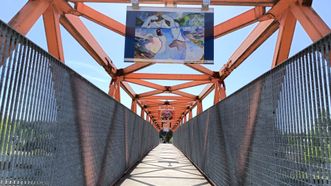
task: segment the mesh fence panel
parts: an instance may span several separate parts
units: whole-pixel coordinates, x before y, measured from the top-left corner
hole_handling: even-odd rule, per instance
[[[174,144],[181,150],[217,185],[331,185],[331,83],[330,53],[331,47],[331,34],[310,46],[281,65],[263,75],[235,93],[178,128],[174,135]]]
[[[158,144],[158,133],[151,125],[98,89],[90,83],[58,61],[37,46],[14,31],[2,22],[0,22],[0,185],[66,185],[70,186],[77,185],[111,185],[121,177],[125,171],[134,165],[138,161],[150,150]]]

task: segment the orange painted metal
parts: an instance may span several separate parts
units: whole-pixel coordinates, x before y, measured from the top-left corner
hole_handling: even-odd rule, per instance
[[[115,77],[116,73],[116,68],[113,64],[109,57],[87,28],[79,18],[78,16],[69,14],[64,14],[66,15],[61,16],[60,22],[64,27],[80,44],[101,66],[103,66],[106,71],[113,77]]]
[[[192,80],[203,81],[212,79],[210,77],[210,76],[202,74],[169,74],[145,73],[130,73],[132,74],[125,75],[124,78],[127,79],[143,79],[162,80]]]
[[[190,120],[192,116],[192,109],[197,107],[197,115],[203,111],[202,102],[206,96],[215,90],[214,104],[225,98],[226,94],[224,81],[234,69],[244,62],[246,58],[250,55],[268,38],[279,28],[279,32],[273,62],[273,67],[288,58],[296,21],[299,21],[312,40],[316,41],[330,32],[329,28],[305,0],[211,0],[211,5],[255,6],[253,8],[215,26],[214,31],[215,38],[217,38],[253,23],[259,22],[257,26],[241,44],[228,61],[219,71],[214,71],[200,64],[184,64],[201,74],[178,74],[138,73],[138,71],[155,63],[136,63],[121,69],[117,69],[101,46],[80,19],[80,15],[106,28],[124,36],[125,32],[125,25],[86,5],[82,2],[124,3],[132,3],[128,0],[30,0],[12,19],[9,24],[19,32],[25,35],[41,15],[43,15],[48,48],[50,53],[60,60],[64,61],[59,22],[72,35],[95,60],[98,64],[102,66],[112,78],[109,88],[109,94],[119,102],[121,88],[132,98],[131,110],[137,113],[137,106],[141,107],[141,116],[146,115],[147,120],[159,131],[162,127],[159,109],[161,105],[170,105],[174,107],[175,118],[171,122],[171,128],[175,131],[181,122],[186,122],[186,115]],[[189,5],[201,5],[202,1],[198,0],[139,0],[140,4],[164,4],[174,6],[182,4]],[[167,86],[161,85],[149,80],[171,80],[188,81],[177,85]],[[196,95],[183,91],[183,89],[200,85],[206,85],[200,94]],[[129,83],[151,88],[155,90],[137,94]],[[265,13],[266,6],[271,8]],[[74,7],[68,2],[74,2]],[[165,93],[170,95],[160,94]]]
[[[251,54],[267,39],[278,29],[279,24],[277,21],[270,19],[272,20],[267,20],[259,23],[256,27],[242,43],[229,59],[228,61],[223,67],[220,71],[221,80],[223,80],[237,67]]]
[[[137,101],[134,99],[133,98],[131,105],[131,111],[135,113],[137,112]]]
[[[174,91],[177,90],[188,88],[201,85],[206,84],[211,82],[209,81],[193,81],[185,83],[184,83],[172,86],[171,86],[170,90]]]
[[[138,98],[141,98],[150,96],[162,93],[164,92],[161,90],[154,90],[152,91],[146,92],[138,95]]]
[[[64,62],[64,55],[62,41],[60,30],[60,18],[61,14],[57,9],[52,6],[49,6],[47,10],[44,12],[43,17],[44,24],[47,42],[48,50],[48,52],[61,61]]]
[[[145,63],[141,62],[139,63],[135,63],[123,69],[123,74],[127,74],[132,73],[139,70],[144,68],[153,64],[154,63]]]
[[[292,42],[296,24],[296,20],[291,11],[288,10],[288,11],[284,13],[282,17],[280,19],[280,26],[276,45],[274,55],[272,66],[272,68],[280,64],[288,58]]]
[[[18,32],[22,34],[22,35],[26,35],[38,19],[46,10],[49,6],[51,2],[44,0],[35,0],[31,1],[28,1],[22,9],[9,21],[9,25]]]
[[[214,83],[215,90],[214,99],[214,104],[215,104],[222,100],[226,97],[226,94],[224,82],[221,83],[218,81]]]
[[[207,75],[213,76],[214,74],[214,72],[207,68],[199,64],[184,64],[187,66],[197,71]]]
[[[149,82],[144,80],[138,79],[126,79],[123,81],[125,81],[139,85],[155,89],[160,90],[165,90],[165,87],[154,83]]]
[[[197,115],[201,113],[202,113],[203,109],[202,102],[202,100],[198,100],[197,103]]]
[[[259,18],[263,16],[265,12],[265,8],[260,6],[259,6],[245,12],[222,23],[219,24],[214,27],[214,38],[218,38],[225,35],[242,28],[258,21]]]
[[[309,7],[298,5],[296,5],[291,7],[293,14],[298,20],[300,22],[304,29],[312,40],[314,42],[318,41],[321,38],[325,36],[329,33],[330,33],[330,29],[328,26],[319,16],[311,7]]]
[[[243,6],[259,6],[257,5],[264,6],[272,6],[277,1],[273,0],[211,0],[211,5],[224,5]],[[144,4],[169,4],[188,5],[201,5],[203,1],[195,0],[140,0],[139,3]],[[95,2],[114,3],[131,3],[131,1],[129,0],[71,0],[69,1],[76,2]]]
[[[113,31],[121,35],[125,36],[125,25],[103,14],[87,6],[82,3],[76,3],[75,9],[83,16],[88,19]]]

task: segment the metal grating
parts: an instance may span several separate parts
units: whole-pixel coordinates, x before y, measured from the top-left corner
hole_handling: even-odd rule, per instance
[[[217,185],[331,185],[331,65],[330,61],[331,55],[331,34],[296,55],[283,64],[265,74],[232,95],[193,119],[186,124],[180,126],[174,134],[174,144],[182,151]]]
[[[149,151],[158,144],[158,133],[151,125],[101,91],[70,69],[52,57],[46,52],[16,32],[0,21],[0,185],[79,185],[111,185],[121,177],[125,171],[131,167]]]

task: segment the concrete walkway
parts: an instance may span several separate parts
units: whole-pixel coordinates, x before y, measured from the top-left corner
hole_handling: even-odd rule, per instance
[[[149,186],[168,186],[166,185],[175,186],[179,185],[182,186],[203,186],[210,185],[208,182],[201,174],[191,163],[176,147],[171,144],[160,144],[147,155],[143,160],[131,173],[123,182],[121,185],[126,186],[148,185]]]

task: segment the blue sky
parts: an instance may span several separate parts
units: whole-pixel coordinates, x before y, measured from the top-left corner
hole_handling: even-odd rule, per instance
[[[276,32],[240,66],[225,80],[228,96],[270,69],[278,31]],[[72,37],[65,29],[61,27],[65,58],[65,63],[70,67],[104,91],[107,92],[109,83],[111,79],[107,74]],[[121,36],[90,21],[82,18],[83,21],[103,47],[118,68],[124,68],[132,63],[124,63],[124,37]],[[207,68],[215,71],[219,70],[249,33],[257,24],[254,24],[215,40],[215,47],[214,49],[215,57],[213,65],[206,65]],[[125,23],[126,8],[127,4],[113,4],[91,3],[88,5],[121,22]],[[25,0],[3,0],[0,9],[0,19],[7,23],[25,3]],[[139,72],[176,73],[187,74],[196,72],[183,65],[175,64],[176,65],[157,64],[146,68]],[[216,24],[224,21],[251,8],[252,7],[239,7],[223,6],[221,7],[213,7],[215,14],[214,18]],[[304,31],[299,23],[297,23],[295,34],[290,55],[294,54],[311,44],[312,42]],[[42,18],[41,17],[28,34],[27,37],[43,48],[47,50],[47,46],[44,31]],[[330,0],[315,0],[312,7],[331,28]],[[131,103],[131,99],[122,90],[121,95],[123,105],[130,107]],[[213,104],[213,93],[204,100],[203,105],[205,110]],[[139,93],[145,91],[152,90],[137,85],[133,85],[134,89]],[[170,85],[180,83],[180,81],[173,82],[165,81],[153,81],[166,85]],[[193,88],[185,90],[192,93],[198,94],[201,89]]]

